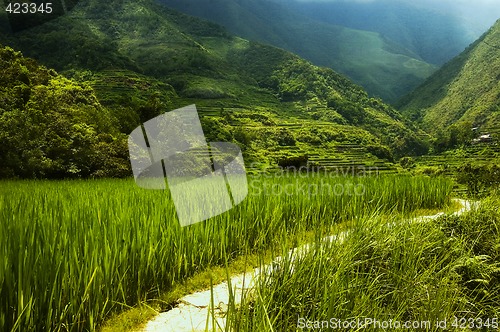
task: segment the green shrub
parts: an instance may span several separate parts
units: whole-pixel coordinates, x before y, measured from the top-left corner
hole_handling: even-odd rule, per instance
[[[473,165],[469,163],[459,167],[457,174],[457,182],[461,184],[465,184],[467,187],[468,194],[473,197],[485,196],[492,190],[498,188],[500,181],[500,167],[494,164],[490,165]]]

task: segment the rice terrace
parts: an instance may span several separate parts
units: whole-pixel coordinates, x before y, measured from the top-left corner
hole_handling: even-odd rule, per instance
[[[498,331],[500,322],[500,61],[500,8],[488,0],[473,3],[396,0],[353,1],[275,0],[111,0],[3,1],[0,14],[0,332],[29,332],[336,331]]]

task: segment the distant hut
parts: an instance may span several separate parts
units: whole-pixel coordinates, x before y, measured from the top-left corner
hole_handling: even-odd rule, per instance
[[[479,138],[480,142],[487,143],[487,142],[491,142],[493,141],[493,137],[492,139],[491,134],[484,134],[486,135],[481,135]]]
[[[492,135],[488,133],[480,136],[472,141],[474,144],[483,143],[491,143],[493,140]]]

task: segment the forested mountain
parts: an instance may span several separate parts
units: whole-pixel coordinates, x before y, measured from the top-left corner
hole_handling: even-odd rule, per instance
[[[90,99],[94,92],[98,100],[92,101],[93,109],[103,110],[98,114],[111,117],[104,122],[109,128],[103,128],[93,115],[82,120],[96,135],[109,132],[116,128],[126,135],[139,124],[165,111],[195,103],[199,108],[204,128],[210,141],[237,141],[243,148],[248,161],[274,165],[297,159],[306,160],[312,155],[335,155],[336,145],[361,145],[366,158],[392,160],[393,156],[426,152],[426,144],[413,126],[405,121],[399,113],[379,100],[368,97],[365,91],[332,70],[317,67],[286,51],[231,36],[222,27],[176,12],[148,0],[132,1],[113,0],[105,2],[91,0],[80,3],[69,13],[37,27],[14,34],[1,34],[2,42],[13,47],[70,77],[73,81],[63,80],[70,86],[82,84]],[[2,117],[13,117],[17,113],[24,114],[31,103],[28,98],[23,107],[2,103]],[[62,112],[66,109],[85,109],[86,101],[77,100],[57,105],[51,112]],[[12,74],[5,84],[13,88],[5,91],[4,102],[19,89],[18,74]],[[29,90],[36,89],[41,83],[30,80]],[[27,67],[28,75],[36,75],[37,69]],[[48,109],[40,109],[41,114],[48,114]],[[79,122],[75,120],[68,120],[71,125]],[[71,127],[63,129],[71,132]]]
[[[420,41],[409,40],[405,45],[394,39],[389,39],[390,34],[379,34],[376,30],[364,31],[346,27],[303,15],[303,9],[292,6],[294,1],[250,0],[156,0],[159,2],[188,14],[204,18],[225,26],[230,32],[248,39],[266,43],[286,49],[318,65],[329,67],[347,76],[362,86],[372,95],[382,97],[385,101],[393,102],[423,82],[437,67],[426,62],[416,51],[416,47],[411,48],[411,43]],[[325,16],[334,15],[332,8],[339,3],[335,2],[325,9]],[[392,28],[397,30],[402,27],[393,22]],[[458,54],[464,47],[458,49],[452,56]],[[454,39],[445,41],[453,44]],[[433,48],[440,46],[432,43]],[[438,34],[435,30],[431,36]]]
[[[471,128],[476,127],[486,129],[500,126],[500,20],[493,27],[460,55],[448,63],[432,76],[420,87],[401,101],[400,109],[411,118],[420,122],[429,132],[436,133],[440,132],[452,125],[466,136],[471,132]]]

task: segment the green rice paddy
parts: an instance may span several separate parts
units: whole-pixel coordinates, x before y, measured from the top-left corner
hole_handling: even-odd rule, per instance
[[[281,250],[283,243],[298,244],[309,231],[324,236],[338,223],[364,216],[437,208],[449,204],[452,182],[444,178],[417,177],[389,175],[379,176],[333,176],[312,174],[249,176],[249,194],[243,202],[226,213],[187,227],[180,227],[168,191],[141,189],[131,180],[31,181],[4,181],[0,183],[0,331],[95,331],[114,313],[148,300],[157,298],[176,284],[212,266],[223,266],[237,257],[248,254],[257,254],[273,248]]]

